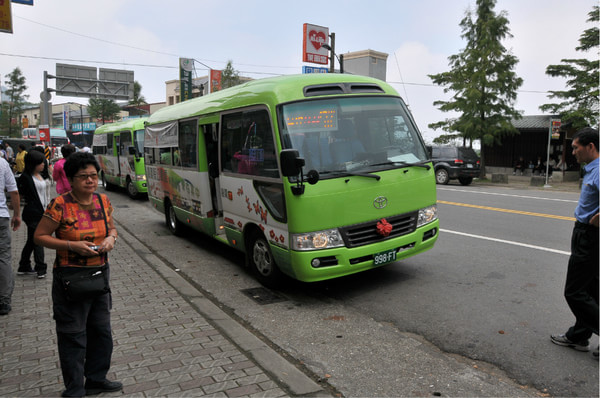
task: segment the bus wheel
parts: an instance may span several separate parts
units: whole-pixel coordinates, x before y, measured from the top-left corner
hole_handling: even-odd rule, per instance
[[[113,185],[107,182],[104,173],[101,173],[101,177],[102,183],[103,186],[106,191],[112,191],[113,189]]]
[[[165,206],[165,210],[166,224],[171,233],[179,237],[182,233],[183,226],[180,221],[176,217],[174,207],[168,202]]]
[[[250,263],[258,281],[262,284],[268,287],[277,287],[282,283],[283,275],[276,264],[270,250],[269,244],[261,233],[255,232],[251,238],[250,249],[248,255]]]
[[[127,192],[130,198],[135,199],[137,198],[139,193],[138,192],[136,186],[128,176],[126,186]]]

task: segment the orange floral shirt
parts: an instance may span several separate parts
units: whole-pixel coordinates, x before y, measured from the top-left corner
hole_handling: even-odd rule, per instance
[[[65,193],[52,200],[45,211],[44,216],[48,217],[59,224],[54,235],[59,239],[73,241],[88,241],[100,246],[107,233],[106,226],[99,199],[101,198],[106,215],[106,221],[110,222],[114,210],[107,196],[103,194],[94,194],[91,206],[82,206],[74,200],[70,193]],[[103,253],[98,256],[85,257],[68,250],[56,250],[57,256],[53,267],[62,266],[72,266],[76,267],[104,265],[107,261],[107,254]]]

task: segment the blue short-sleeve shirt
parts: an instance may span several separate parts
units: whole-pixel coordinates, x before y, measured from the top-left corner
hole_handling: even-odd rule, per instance
[[[577,221],[585,224],[589,224],[590,219],[599,212],[599,160],[598,158],[584,166],[585,173],[583,179],[581,192],[578,204],[575,210],[575,217]]]

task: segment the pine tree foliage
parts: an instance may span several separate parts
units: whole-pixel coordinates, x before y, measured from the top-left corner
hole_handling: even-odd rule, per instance
[[[600,32],[598,26],[599,18],[599,6],[595,5],[589,15],[587,22],[593,22],[593,26],[585,30],[580,37],[576,50],[589,54],[591,59],[562,59],[560,65],[549,65],[546,70],[546,74],[555,77],[561,77],[566,79],[567,91],[551,91],[549,98],[558,100],[561,102],[541,105],[540,110],[560,115],[563,123],[571,122],[573,127],[577,129],[588,126],[593,126],[597,128],[599,121],[599,87],[600,65],[599,53],[600,49]]]
[[[102,121],[103,125],[106,121],[118,120],[121,109],[118,104],[116,104],[114,100],[109,99],[95,98],[90,98],[88,105],[88,112],[92,118],[95,118]]]
[[[229,88],[240,84],[241,82],[238,71],[233,68],[232,62],[230,59],[227,63],[226,68],[222,71],[221,84],[222,89]]]
[[[0,123],[0,128],[6,135],[14,137],[21,137],[21,117],[23,112],[22,110],[29,96],[22,94],[27,90],[26,79],[22,74],[21,70],[17,67],[10,73],[4,76],[6,77],[5,84],[7,88],[6,92],[5,92],[8,97],[8,101],[2,103]]]
[[[514,107],[518,89],[524,81],[513,72],[519,60],[504,47],[502,40],[511,37],[507,13],[503,11],[497,14],[494,10],[496,0],[476,0],[476,12],[468,10],[460,23],[462,30],[462,37],[466,42],[465,48],[460,52],[449,57],[449,71],[429,76],[436,85],[444,86],[444,93],[453,92],[452,98],[447,101],[435,101],[434,105],[444,112],[453,112],[459,116],[428,125],[434,129],[440,128],[450,133],[457,132],[470,143],[474,140],[480,140],[482,145],[490,145],[501,142],[501,138],[506,135],[517,133],[510,120],[520,118],[520,114]],[[481,163],[482,175],[485,175],[485,161],[482,156]]]

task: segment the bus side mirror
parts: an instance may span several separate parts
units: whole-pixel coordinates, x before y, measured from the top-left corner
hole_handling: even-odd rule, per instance
[[[280,156],[280,162],[283,176],[288,177],[295,177],[300,174],[305,163],[304,158],[299,157],[299,151],[292,149],[286,149],[281,151]]]

